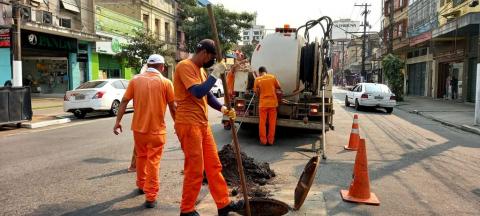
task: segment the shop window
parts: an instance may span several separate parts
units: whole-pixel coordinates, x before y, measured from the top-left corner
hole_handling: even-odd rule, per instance
[[[121,78],[121,76],[120,69],[100,69],[108,76],[103,78]]]
[[[160,38],[160,21],[159,19],[155,19],[155,34],[157,38]]]

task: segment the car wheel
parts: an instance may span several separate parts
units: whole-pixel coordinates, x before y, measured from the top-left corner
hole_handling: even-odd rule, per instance
[[[355,102],[355,108],[358,112],[359,111],[363,108],[359,105],[358,99],[356,99]]]
[[[387,113],[390,114],[393,112],[393,107],[391,108],[385,108]]]
[[[345,106],[348,107],[350,106],[350,104],[348,100],[348,96],[346,96],[345,99]]]
[[[73,113],[76,118],[80,119],[84,119],[86,115],[86,112],[81,110],[75,110]]]
[[[114,100],[111,106],[111,108],[109,112],[110,115],[112,116],[116,116],[118,113],[119,108],[120,104],[121,103],[117,100]]]
[[[219,89],[217,92],[217,97],[219,97],[219,99],[222,95],[221,91]]]

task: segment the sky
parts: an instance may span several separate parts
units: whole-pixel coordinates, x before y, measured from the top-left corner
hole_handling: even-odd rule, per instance
[[[342,18],[350,18],[350,19],[363,22],[363,15],[360,14],[365,7],[355,7],[354,4],[360,4],[367,3],[373,5],[368,9],[371,11],[368,17],[368,21],[372,27],[366,31],[379,31],[381,26],[382,0],[365,0],[361,1],[355,0],[295,0],[291,1],[283,0],[208,0],[215,4],[222,4],[229,10],[240,12],[257,12],[257,25],[265,25],[266,29],[273,29],[277,27],[283,27],[284,24],[288,24],[292,27],[298,27],[304,24],[309,20],[313,19],[317,19],[323,16],[329,16],[334,20]],[[310,37],[315,36],[321,37],[319,28],[314,31],[310,33]]]

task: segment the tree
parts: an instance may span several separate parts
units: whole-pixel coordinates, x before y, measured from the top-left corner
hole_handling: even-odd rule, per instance
[[[225,9],[223,5],[213,5],[213,9],[215,16],[220,42],[224,53],[230,50],[241,38],[240,34],[242,29],[252,28],[250,23],[254,20],[254,15],[246,12],[238,13]],[[200,40],[208,38],[213,39],[211,28],[206,7],[195,6],[191,5],[188,1],[181,3],[182,11],[179,17],[184,20],[180,27],[184,30],[186,37],[186,44],[189,52],[194,52],[196,45]]]
[[[403,74],[399,71],[404,67],[404,62],[399,58],[398,57],[391,54],[389,54],[383,58],[382,63],[384,74],[389,86],[394,94],[395,94],[398,101],[403,101],[404,78]]]
[[[245,46],[244,44],[241,48],[242,53],[248,58],[251,59],[253,52],[255,48],[255,45],[251,44],[246,44]]]
[[[118,54],[126,60],[126,65],[133,68],[141,68],[146,62],[148,58],[151,54],[159,54],[165,57],[166,63],[172,62],[175,56],[175,52],[173,48],[164,41],[158,40],[158,38],[155,38],[154,35],[144,30],[136,30],[133,37],[129,39],[129,44],[122,44],[122,51]]]

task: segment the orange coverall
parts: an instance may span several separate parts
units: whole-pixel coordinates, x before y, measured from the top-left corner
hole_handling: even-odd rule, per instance
[[[226,80],[227,84],[228,92],[231,98],[235,95],[234,93],[234,89],[235,75],[233,71],[232,70],[227,73]]]
[[[278,101],[276,91],[278,89],[280,89],[280,85],[278,81],[274,75],[268,74],[264,75],[256,78],[254,84],[254,89],[259,97],[260,101],[259,102],[260,113],[259,118],[259,131],[260,141],[262,145],[270,144],[274,143],[276,123]],[[266,130],[267,116],[268,118],[268,126],[269,124],[268,133],[268,138]]]
[[[155,201],[159,190],[159,165],[166,137],[166,128],[164,120],[166,108],[167,104],[174,101],[174,94],[172,82],[164,78],[160,74],[152,73],[144,73],[134,77],[130,82],[123,98],[134,99],[134,113],[131,127],[134,137],[136,156],[136,168],[137,178],[136,183],[138,188],[144,190],[147,201]]]
[[[177,64],[174,76],[174,83],[175,99],[177,103],[175,129],[185,155],[184,170],[184,177],[182,199],[180,208],[182,213],[187,213],[195,210],[195,204],[202,185],[204,169],[209,183],[209,188],[218,209],[226,207],[230,202],[228,188],[225,179],[221,173],[222,167],[217,151],[217,147],[208,122],[208,111],[207,96],[199,99],[192,95],[188,90],[191,86],[203,83],[207,77],[204,71],[194,64],[191,60],[187,59]]]

